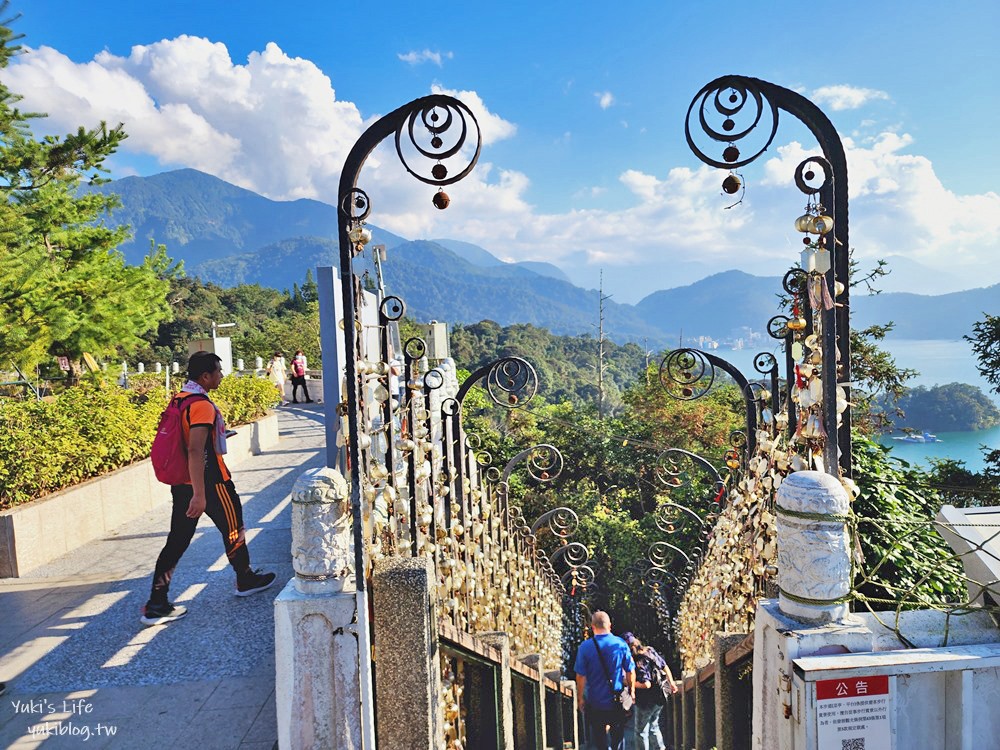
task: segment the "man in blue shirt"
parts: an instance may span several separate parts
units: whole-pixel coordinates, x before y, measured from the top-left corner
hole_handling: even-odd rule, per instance
[[[635,665],[630,649],[624,641],[611,633],[611,620],[606,612],[598,611],[592,615],[591,628],[594,636],[579,645],[574,668],[576,679],[579,709],[583,712],[590,731],[591,741],[598,750],[624,750],[624,728],[629,716],[614,698],[626,686],[635,701]]]

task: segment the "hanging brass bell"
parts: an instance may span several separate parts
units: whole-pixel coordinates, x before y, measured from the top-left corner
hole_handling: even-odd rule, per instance
[[[439,190],[434,196],[432,200],[434,206],[440,210],[446,209],[450,203],[450,197],[443,190]]]
[[[822,215],[814,218],[812,231],[817,234],[824,235],[830,232],[833,228],[833,218],[827,215]]]
[[[447,169],[445,165],[440,163],[438,163],[433,166],[431,171],[434,178],[438,180],[443,180],[447,175]]]
[[[813,232],[814,221],[816,217],[808,213],[806,213],[796,219],[794,225],[796,230],[803,233],[808,233]]]
[[[788,321],[787,326],[788,329],[794,331],[800,331],[806,329],[807,323],[805,319],[801,317],[797,317],[799,318],[794,318]]]
[[[731,173],[724,180],[722,184],[722,188],[726,193],[731,195],[737,193],[740,189],[742,184],[740,178],[736,175]]]

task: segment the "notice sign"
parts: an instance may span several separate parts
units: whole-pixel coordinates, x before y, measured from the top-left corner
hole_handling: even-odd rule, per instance
[[[890,703],[889,677],[882,675],[816,681],[817,715],[817,750],[892,750],[889,707]]]

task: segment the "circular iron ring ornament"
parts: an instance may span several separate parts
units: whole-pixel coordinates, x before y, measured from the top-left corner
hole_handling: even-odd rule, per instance
[[[652,566],[659,567],[666,567],[679,554],[690,566],[691,560],[689,556],[680,548],[675,545],[662,541],[657,541],[650,546],[647,557]]]
[[[806,292],[808,279],[808,273],[800,267],[795,267],[786,272],[782,280],[782,287],[788,294],[797,295],[802,295]]]
[[[715,467],[708,461],[697,454],[678,448],[668,448],[657,457],[654,467],[654,476],[665,486],[669,488],[680,488],[691,484],[692,471],[688,464],[710,475],[716,486],[716,491],[722,483],[720,475]]]
[[[797,187],[806,195],[815,195],[832,183],[833,175],[833,168],[829,161],[821,156],[811,156],[800,163],[795,170],[794,180]],[[815,173],[809,165],[817,165],[823,173],[823,180],[818,186],[814,187],[810,184],[815,180]]]
[[[746,433],[742,430],[732,430],[729,436],[729,444],[735,449],[745,451],[747,447],[748,442]]]
[[[439,369],[435,368],[425,373],[423,377],[423,387],[432,391],[441,388],[444,384],[444,375]]]
[[[574,535],[580,523],[577,515],[571,508],[560,506],[545,513],[537,519],[531,528],[532,533],[537,535],[540,530],[547,528],[551,534],[561,540],[565,540]]]
[[[532,365],[520,357],[505,357],[495,362],[491,367],[487,376],[487,392],[494,403],[509,409],[514,409],[523,407],[534,397],[538,389],[538,377]]]
[[[704,520],[693,510],[685,506],[671,502],[666,502],[658,506],[654,514],[654,522],[659,530],[668,534],[673,534],[685,527],[689,519],[693,519],[698,525],[699,530],[704,527]]]
[[[572,568],[561,577],[562,584],[567,587],[575,587],[582,590],[586,590],[594,586],[596,578],[596,573],[589,565],[583,564]]]
[[[563,467],[563,458],[561,452],[553,446],[548,444],[542,444],[532,448],[528,457],[527,468],[529,475],[538,482],[549,482],[554,480],[561,474]]]
[[[371,204],[370,199],[365,191],[357,187],[353,187],[345,193],[341,202],[340,208],[343,213],[350,218],[352,222],[364,222],[371,213]]]
[[[477,120],[470,109],[459,100],[449,97],[441,97],[440,101],[431,102],[410,112],[395,133],[395,144],[398,157],[406,170],[417,179],[426,184],[438,186],[446,186],[457,182],[469,174],[475,165],[481,150],[482,136]],[[475,150],[468,164],[461,170],[453,174],[448,174],[448,170],[439,162],[458,154],[469,140],[470,122],[475,131]],[[409,145],[413,147],[419,155],[436,163],[429,177],[415,170],[404,154],[403,145],[403,131],[407,133]]]
[[[770,146],[776,136],[778,124],[778,108],[747,78],[736,76],[725,76],[708,84],[697,93],[690,104],[685,122],[685,135],[688,145],[700,160],[713,167],[732,170],[737,169],[754,161]],[[770,119],[770,131],[763,146],[748,156],[740,155],[737,149],[735,158],[725,158],[721,161],[709,156],[695,144],[692,129],[693,112],[697,106],[698,129],[715,142],[733,144],[742,140],[755,130],[762,121]],[[750,123],[738,130],[735,117]],[[708,120],[711,111],[713,121],[720,120],[718,127]],[[770,118],[765,118],[765,111],[770,111]],[[727,155],[733,155],[727,147]]]
[[[667,355],[662,361],[659,370],[660,381],[670,395],[679,400],[695,400],[706,394],[714,383],[716,373],[714,366],[703,353],[694,349],[685,348],[675,350]]]
[[[405,304],[402,299],[393,295],[385,297],[380,304],[379,309],[382,316],[387,320],[392,322],[400,320],[405,314]]]
[[[461,413],[461,404],[456,398],[449,398],[442,401],[441,406],[441,411],[444,416],[453,417]]]
[[[490,483],[495,485],[500,482],[501,476],[500,469],[494,466],[490,466],[486,471],[484,475],[486,480]]]
[[[772,352],[761,352],[756,355],[753,362],[755,370],[761,374],[769,374],[778,366],[777,359]]]
[[[788,316],[779,314],[771,318],[767,324],[767,330],[769,335],[774,339],[783,340],[789,335],[790,330],[787,325],[790,319]]]
[[[406,340],[403,347],[404,354],[412,360],[419,360],[425,356],[427,349],[426,341],[419,337],[413,337]]]
[[[580,566],[586,564],[589,560],[589,551],[585,544],[578,542],[571,542],[561,546],[553,552],[550,559],[554,565],[562,561],[571,568]]]

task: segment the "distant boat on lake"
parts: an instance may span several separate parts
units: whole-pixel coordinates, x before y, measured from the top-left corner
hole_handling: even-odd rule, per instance
[[[895,440],[907,443],[930,443],[941,442],[936,436],[925,431],[920,434],[911,434],[903,436],[899,436],[892,438]]]

